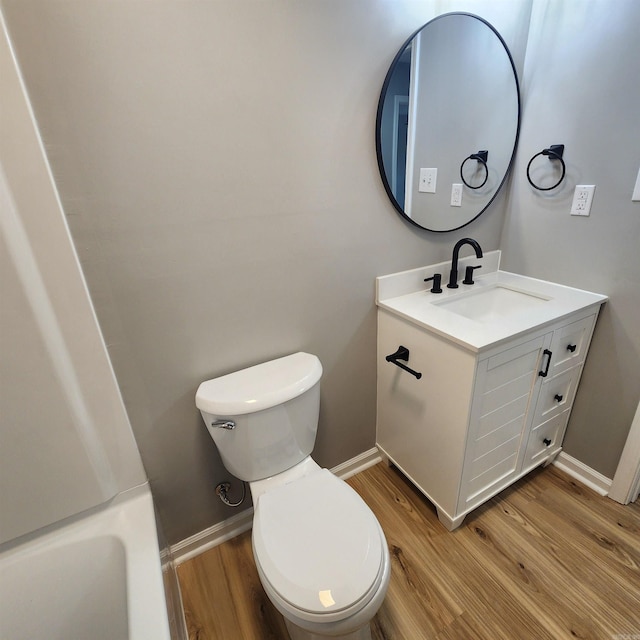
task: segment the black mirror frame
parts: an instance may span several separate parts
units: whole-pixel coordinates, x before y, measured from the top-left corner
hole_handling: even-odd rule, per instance
[[[398,213],[406,220],[418,228],[436,233],[444,233],[460,229],[468,225],[485,212],[500,192],[511,170],[514,161],[519,139],[521,124],[521,114],[522,110],[520,88],[518,76],[514,61],[510,51],[505,41],[499,32],[486,20],[474,14],[466,12],[449,12],[435,17],[413,32],[400,48],[393,60],[388,71],[382,86],[377,108],[375,138],[377,163],[385,190],[392,204]],[[430,24],[440,19],[453,15],[466,16],[477,19],[489,28],[497,37],[504,48],[509,60],[514,76],[517,98],[518,110],[516,132],[512,153],[503,177],[494,194],[482,209],[472,218],[463,224],[455,228],[440,230],[430,229],[419,224],[407,215],[394,196],[385,171],[383,162],[381,138],[381,126],[384,101],[389,84],[397,63],[407,47],[421,30]]]

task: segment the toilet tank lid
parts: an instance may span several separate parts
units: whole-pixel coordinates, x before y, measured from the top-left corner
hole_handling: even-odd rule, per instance
[[[279,405],[300,395],[309,389],[319,381],[322,374],[322,366],[317,356],[302,352],[283,357],[257,365],[216,378],[201,383],[196,394],[196,405],[201,411],[217,416],[231,416],[252,413]]]

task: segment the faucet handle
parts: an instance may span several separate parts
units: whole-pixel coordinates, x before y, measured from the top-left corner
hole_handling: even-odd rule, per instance
[[[473,275],[473,270],[481,268],[482,264],[477,266],[467,266],[465,272],[465,277],[463,281],[462,282],[463,284],[470,285],[474,284]]]
[[[424,279],[425,282],[433,281],[433,285],[431,289],[431,293],[442,293],[441,282],[441,273],[436,273],[431,277]]]

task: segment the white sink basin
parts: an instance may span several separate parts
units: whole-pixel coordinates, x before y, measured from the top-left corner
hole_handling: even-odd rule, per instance
[[[433,303],[438,306],[452,312],[478,322],[493,322],[517,313],[527,312],[548,302],[550,298],[498,284],[494,286],[482,288],[475,291],[458,295]]]

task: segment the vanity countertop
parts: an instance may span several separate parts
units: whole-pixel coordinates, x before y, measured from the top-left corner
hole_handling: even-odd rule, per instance
[[[458,289],[448,289],[446,284],[450,266],[448,262],[376,278],[376,302],[379,307],[476,352],[493,346],[531,330],[554,322],[573,313],[603,304],[608,298],[604,295],[499,270],[500,251],[486,253],[484,258],[460,258],[458,272],[464,276],[464,266],[482,264],[482,271],[474,273],[474,285],[462,285],[460,276]],[[429,291],[431,285],[422,281],[435,273],[442,273],[442,293],[436,294]]]

